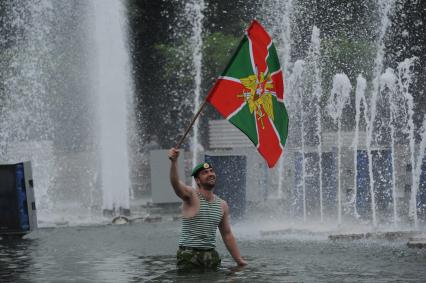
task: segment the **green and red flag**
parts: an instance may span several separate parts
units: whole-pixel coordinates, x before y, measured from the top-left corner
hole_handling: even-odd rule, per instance
[[[264,28],[255,19],[251,24],[233,56],[227,66],[210,91],[206,99],[226,119],[236,126],[250,139],[267,162],[270,168],[276,164],[283,150],[288,134],[288,117],[284,103],[284,90],[283,75],[278,58],[277,52],[271,38]]]

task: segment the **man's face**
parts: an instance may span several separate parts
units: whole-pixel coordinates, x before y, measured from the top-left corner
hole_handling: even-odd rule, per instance
[[[198,172],[198,175],[196,179],[196,183],[200,186],[204,187],[206,189],[213,189],[215,185],[216,179],[216,175],[213,169],[214,168],[206,168],[208,169],[204,169]]]

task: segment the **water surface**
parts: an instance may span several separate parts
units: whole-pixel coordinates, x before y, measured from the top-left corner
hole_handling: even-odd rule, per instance
[[[179,222],[166,222],[162,223],[145,223],[129,225],[51,228],[40,229],[27,236],[25,240],[0,240],[0,282],[388,282],[425,282],[426,274],[426,250],[407,248],[405,241],[388,242],[371,240],[343,242],[334,242],[327,239],[326,235],[301,235],[262,236],[257,232],[249,226],[235,227],[234,232],[238,239],[239,246],[249,265],[241,270],[235,269],[235,265],[219,239],[218,251],[223,255],[222,268],[217,272],[186,274],[178,274],[175,269],[175,255],[179,232]]]

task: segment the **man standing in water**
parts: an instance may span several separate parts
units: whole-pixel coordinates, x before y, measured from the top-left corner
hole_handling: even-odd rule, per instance
[[[196,166],[193,170],[191,176],[193,176],[197,185],[196,190],[179,180],[177,165],[177,161],[179,154],[179,150],[175,148],[171,148],[168,153],[168,156],[171,161],[170,174],[170,182],[177,196],[182,199],[183,203],[182,210],[183,218],[181,235],[179,241],[179,248],[177,252],[177,266],[180,270],[203,269],[217,269],[221,262],[220,256],[215,249],[216,245],[216,231],[218,226],[225,245],[238,266],[245,266],[247,263],[241,256],[230,226],[229,213],[229,208],[226,202],[213,193],[213,191],[216,181],[216,176],[212,167],[207,163],[202,163]]]

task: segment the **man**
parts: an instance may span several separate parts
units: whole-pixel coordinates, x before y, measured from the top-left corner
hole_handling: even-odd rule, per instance
[[[221,260],[215,248],[216,231],[218,226],[225,245],[238,266],[245,266],[247,263],[241,256],[230,226],[229,213],[229,208],[226,202],[213,193],[213,191],[216,181],[216,176],[212,167],[207,163],[201,163],[194,168],[191,175],[194,177],[197,186],[196,190],[179,180],[177,165],[177,161],[179,154],[179,149],[171,148],[168,153],[168,156],[171,161],[170,174],[170,182],[177,196],[182,199],[183,203],[182,210],[183,217],[182,224],[182,230],[179,242],[179,248],[177,252],[177,266],[179,270],[202,269],[216,269],[219,267]]]

